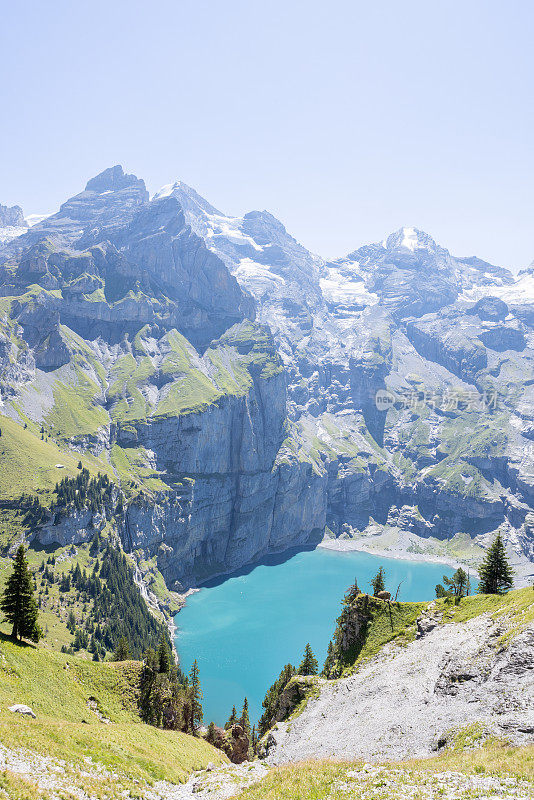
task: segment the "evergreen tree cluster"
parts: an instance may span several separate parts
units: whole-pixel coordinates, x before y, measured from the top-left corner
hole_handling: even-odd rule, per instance
[[[212,722],[210,724],[206,738],[211,744],[224,750],[231,759],[232,755],[230,744],[230,737],[233,726],[239,724],[248,740],[248,757],[250,761],[257,753],[258,737],[255,726],[251,726],[250,721],[248,700],[245,696],[241,714],[239,718],[234,704],[230,716],[225,725],[224,729],[227,733],[224,739],[217,736],[216,727]]]
[[[19,510],[23,515],[23,524],[33,528],[46,521],[48,514],[47,509],[42,506],[38,496],[29,494],[23,493],[17,501],[17,506]]]
[[[264,710],[258,724],[258,731],[261,738],[269,729],[273,723],[278,708],[281,695],[283,691],[289,682],[297,672],[296,668],[290,664],[286,664],[282,670],[279,676],[268,690],[262,703]]]
[[[78,510],[88,508],[95,513],[112,507],[113,491],[113,485],[108,476],[99,472],[96,478],[90,476],[88,468],[82,468],[74,478],[64,477],[55,487],[56,500],[52,507],[62,511],[72,507]]]
[[[82,569],[78,563],[67,572],[56,575],[53,568],[55,564],[53,556],[41,564],[40,570],[42,581],[41,602],[47,597],[49,587],[56,582],[63,605],[71,603],[82,609],[77,621],[73,608],[69,612],[66,625],[74,638],[70,647],[63,649],[69,652],[85,649],[93,655],[94,660],[101,660],[115,651],[121,639],[127,639],[130,657],[139,659],[147,648],[156,647],[162,636],[170,644],[166,627],[151,614],[134,580],[132,569],[123,553],[101,538],[98,532],[93,538],[89,552],[95,560],[92,569]]]
[[[173,662],[166,638],[162,636],[157,650],[150,648],[146,651],[140,681],[139,706],[141,718],[147,723],[161,728],[181,731],[195,734],[202,723],[203,716],[201,691],[198,665],[195,661],[187,678]]]
[[[292,678],[296,675],[309,676],[313,676],[318,674],[318,662],[308,642],[305,647],[303,657],[298,669],[291,664],[285,665],[276,681],[271,686],[267,692],[262,703],[263,708],[265,709],[258,723],[258,733],[260,737],[270,728],[276,715],[282,693]],[[254,730],[254,738],[258,739]],[[235,714],[235,705],[232,713]]]
[[[341,676],[343,658],[342,645],[343,633],[353,612],[351,607],[360,595],[363,601],[363,608],[367,608],[369,601],[369,596],[362,593],[359,589],[357,579],[354,583],[343,596],[341,613],[337,619],[333,640],[329,642],[326,659],[321,674],[324,678],[333,679]],[[385,573],[381,566],[379,571],[371,583],[375,591],[375,585],[378,591],[383,591],[385,584]]]

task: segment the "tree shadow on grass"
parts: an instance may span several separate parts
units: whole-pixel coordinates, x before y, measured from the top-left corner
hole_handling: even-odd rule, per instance
[[[36,650],[37,648],[36,644],[25,640],[18,640],[13,639],[11,635],[0,631],[0,642],[5,642],[23,648],[27,648]]]

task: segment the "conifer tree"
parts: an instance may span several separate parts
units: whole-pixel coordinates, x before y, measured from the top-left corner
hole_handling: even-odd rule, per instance
[[[385,590],[385,573],[383,567],[381,566],[377,574],[371,581],[374,596],[377,596],[380,592]]]
[[[244,730],[245,733],[250,740],[251,730],[249,714],[248,700],[245,696],[242,712],[239,721]]]
[[[284,689],[289,682],[296,673],[295,667],[291,664],[285,665],[276,681],[271,686],[268,690],[262,703],[263,708],[265,709],[258,723],[258,730],[260,735],[265,734],[275,721],[275,717],[279,709],[279,702]]]
[[[12,626],[12,636],[14,640],[26,638],[37,643],[42,636],[42,632],[38,622],[38,610],[34,595],[33,579],[26,560],[24,548],[21,544],[17,551],[12,574],[8,578],[0,603],[0,608],[4,613],[8,621]]]
[[[191,731],[195,732],[198,727],[202,724],[203,715],[202,704],[202,693],[200,684],[198,663],[195,658],[189,674],[189,681],[191,696]]]
[[[167,674],[171,667],[171,655],[164,635],[162,632],[158,648],[158,653],[159,673],[163,673]]]
[[[451,579],[444,575],[443,580],[445,586],[438,584],[435,589],[437,598],[450,596],[459,597],[463,597],[469,594],[470,588],[470,583],[468,575],[460,566],[455,572]]]
[[[333,664],[334,656],[334,646],[331,640],[328,645],[327,654],[321,675],[328,678],[329,676],[330,670]]]
[[[228,720],[225,725],[225,729],[227,730],[231,729],[234,724],[236,724],[237,720],[237,714],[235,704],[232,708],[232,711],[230,716]]]
[[[309,643],[307,643],[305,649],[303,659],[298,669],[298,674],[303,675],[317,675],[318,669],[318,662],[313,652]]]
[[[76,626],[76,621],[74,613],[72,609],[69,612],[67,622],[67,627],[70,633],[74,635],[75,630]]]
[[[486,594],[504,594],[513,586],[513,571],[509,563],[501,536],[498,532],[496,537],[489,549],[479,569],[480,582],[479,583],[479,592]]]
[[[208,726],[207,732],[206,735],[206,741],[208,741],[211,745],[215,744],[216,736],[215,725],[213,721],[211,721]]]
[[[256,731],[256,727],[257,726],[253,725],[251,736],[251,747],[253,755],[257,755],[258,745],[258,736]]]
[[[358,585],[357,578],[356,578],[353,585],[349,587],[342,601],[344,605],[350,605],[354,600],[361,592]]]
[[[122,636],[119,641],[114,652],[113,661],[119,662],[120,661],[126,661],[130,659],[130,650],[128,641],[125,636]]]

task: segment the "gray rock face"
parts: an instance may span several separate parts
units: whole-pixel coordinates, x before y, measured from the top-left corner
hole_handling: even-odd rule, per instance
[[[25,233],[29,225],[24,218],[22,210],[18,205],[11,207],[5,206],[0,204],[0,251],[2,247]]]
[[[115,166],[90,180],[84,191],[67,201],[59,211],[0,249],[0,294],[7,298],[0,339],[0,385],[7,412],[18,420],[19,409],[40,424],[61,417],[56,401],[66,386],[78,410],[66,436],[67,445],[118,452],[115,469],[129,500],[121,529],[126,545],[154,555],[168,580],[186,586],[260,558],[267,553],[317,541],[327,527],[336,536],[398,531],[443,541],[468,534],[477,546],[485,546],[497,528],[503,533],[522,578],[532,572],[534,536],[529,516],[534,505],[534,393],[533,284],[528,270],[516,280],[506,271],[475,258],[456,258],[417,228],[404,228],[337,261],[325,262],[302,247],[270,213],[253,211],[239,218],[226,216],[182,183],[169,184],[150,202],[143,181]]]
[[[5,206],[0,204],[0,228],[9,227],[27,227],[27,224],[24,218],[21,207],[17,205],[11,207]]]
[[[447,743],[454,733],[474,723],[487,733],[518,744],[529,743],[534,727],[534,631],[531,626],[516,636],[507,648],[495,646],[504,630],[484,615],[463,624],[429,624],[429,616],[420,624],[424,634],[407,646],[386,645],[378,656],[361,666],[356,675],[320,685],[317,697],[311,696],[303,712],[289,723],[280,722],[271,733],[267,763],[282,764],[310,758],[336,758],[354,760],[392,760],[427,756]]]
[[[317,494],[308,464],[296,471],[283,465],[275,468],[275,460],[282,440],[285,415],[285,375],[280,374],[268,380],[255,382],[251,391],[243,398],[229,398],[204,412],[136,425],[134,431],[118,432],[118,444],[135,443],[154,453],[156,469],[187,478],[187,482],[169,494],[163,503],[135,502],[129,505],[126,515],[124,537],[127,545],[133,549],[144,548],[158,556],[159,567],[171,585],[188,586],[220,572],[227,572],[257,560],[268,553],[307,543],[314,531],[320,539],[325,524],[324,498]]]
[[[84,238],[103,240],[117,227],[122,227],[139,207],[147,203],[149,198],[144,182],[131,175],[125,175],[121,167],[117,166],[107,170],[89,181],[84,191],[66,201],[57,213],[35,225],[23,236],[10,243],[8,252],[19,253],[30,245],[47,237],[64,246],[75,245],[81,242],[83,247]]]

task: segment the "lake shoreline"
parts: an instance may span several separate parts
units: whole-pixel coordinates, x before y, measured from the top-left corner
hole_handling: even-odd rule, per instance
[[[397,560],[438,564],[442,564],[456,569],[462,566],[466,566],[461,561],[451,557],[441,556],[430,553],[415,553],[410,551],[408,546],[398,546],[393,552],[391,549],[374,547],[364,541],[361,542],[354,539],[333,539],[325,537],[317,547],[337,552],[362,552],[382,558],[393,560]],[[473,569],[471,574],[476,574]]]
[[[429,552],[423,553],[412,552],[413,542],[410,537],[405,541],[397,541],[394,546],[382,547],[374,545],[375,537],[347,538],[334,538],[326,536],[316,544],[306,545],[273,551],[266,554],[258,560],[244,565],[239,570],[216,573],[200,586],[190,588],[185,592],[179,594],[182,605],[178,610],[176,616],[184,609],[188,598],[204,589],[208,589],[232,578],[248,574],[258,567],[272,561],[281,563],[302,552],[309,552],[318,549],[324,549],[340,553],[359,552],[385,559],[407,561],[420,563],[439,564],[456,569],[460,567],[468,567],[473,577],[477,580],[478,574],[475,569],[458,559]]]

